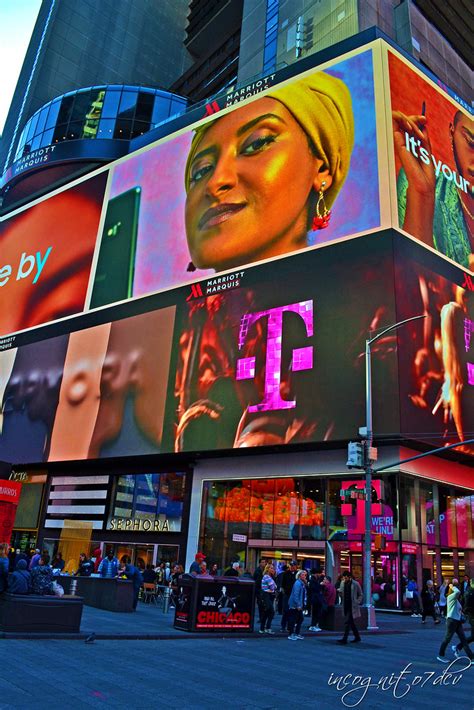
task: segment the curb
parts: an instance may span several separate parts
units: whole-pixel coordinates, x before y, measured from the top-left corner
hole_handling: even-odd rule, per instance
[[[214,633],[204,633],[182,632],[182,634],[164,633],[149,634],[131,633],[114,634],[98,633],[90,632],[67,633],[29,632],[0,632],[0,638],[7,640],[58,640],[85,641],[90,635],[94,633],[94,640],[162,640],[213,639],[226,640],[235,639],[260,640],[264,638],[283,639],[287,638],[287,633],[277,633],[267,636],[260,635],[254,632],[245,634],[239,633],[224,634]],[[363,632],[372,636],[377,635],[396,635],[405,634],[411,632],[400,630],[376,630]],[[341,635],[341,632],[323,632],[306,634],[305,638],[333,638]]]

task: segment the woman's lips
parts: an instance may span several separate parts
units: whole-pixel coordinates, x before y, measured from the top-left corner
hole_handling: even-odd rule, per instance
[[[201,217],[198,223],[198,229],[203,230],[213,227],[227,220],[246,207],[245,203],[223,203],[215,207],[209,208]]]

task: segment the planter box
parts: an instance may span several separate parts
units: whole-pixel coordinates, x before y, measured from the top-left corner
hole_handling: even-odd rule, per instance
[[[80,631],[80,627],[83,607],[83,601],[81,597],[64,597],[32,595],[15,595],[7,592],[0,596],[0,629],[6,632],[41,632],[64,633],[76,633]]]

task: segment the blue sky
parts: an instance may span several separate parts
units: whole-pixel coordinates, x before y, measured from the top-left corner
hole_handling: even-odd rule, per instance
[[[1,68],[0,91],[0,134],[2,131],[28,45],[42,0],[0,0],[0,64]]]

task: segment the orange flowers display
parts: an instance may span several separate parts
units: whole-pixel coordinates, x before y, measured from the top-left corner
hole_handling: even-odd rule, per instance
[[[322,526],[323,520],[323,512],[319,504],[312,500],[293,490],[287,492],[290,485],[294,488],[293,479],[277,479],[276,482],[272,480],[252,481],[244,481],[242,486],[236,486],[217,499],[214,514],[216,520],[231,522],[245,522],[284,525]]]

